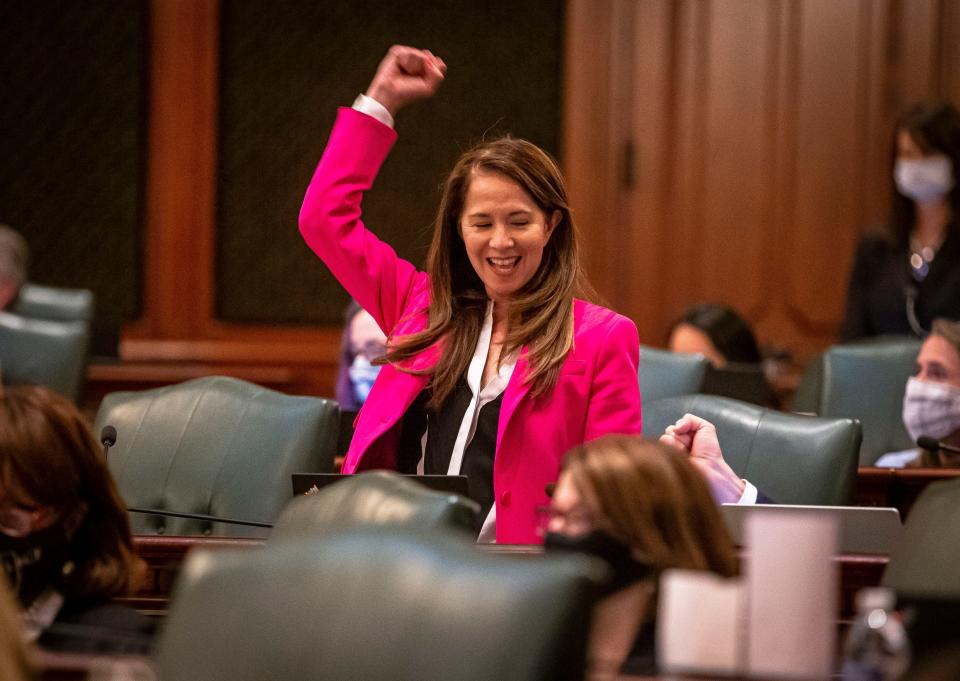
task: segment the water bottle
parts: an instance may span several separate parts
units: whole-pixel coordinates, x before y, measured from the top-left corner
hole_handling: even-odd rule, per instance
[[[864,588],[857,595],[857,616],[847,636],[842,671],[843,681],[894,681],[902,676],[910,664],[911,654],[910,644],[899,614],[894,609],[895,596],[892,590],[884,588]]]

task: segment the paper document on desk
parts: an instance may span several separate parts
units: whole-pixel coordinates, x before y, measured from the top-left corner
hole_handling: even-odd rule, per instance
[[[739,579],[726,579],[705,571],[669,570],[661,575],[656,634],[658,667],[665,672],[688,673],[736,673],[741,669],[742,651],[737,647],[742,639],[744,588]]]
[[[746,593],[749,611],[747,637],[747,673],[752,676],[806,679],[830,679],[833,667],[836,632],[837,569],[833,560],[837,545],[837,520],[834,515],[784,512],[776,514],[755,514],[747,519],[746,542],[748,553],[745,563]]]

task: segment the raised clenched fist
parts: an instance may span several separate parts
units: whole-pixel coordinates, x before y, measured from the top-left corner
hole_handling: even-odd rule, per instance
[[[381,62],[366,94],[380,103],[394,116],[399,109],[412,102],[431,97],[438,89],[444,78],[446,66],[442,60],[428,51],[398,45],[392,47]]]

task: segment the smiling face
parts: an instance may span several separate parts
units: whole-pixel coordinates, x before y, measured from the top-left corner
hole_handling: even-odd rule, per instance
[[[500,173],[478,170],[473,170],[460,219],[460,233],[471,265],[483,283],[488,297],[496,303],[505,302],[534,277],[541,263],[544,249],[562,216],[558,210],[548,217],[520,185]]]

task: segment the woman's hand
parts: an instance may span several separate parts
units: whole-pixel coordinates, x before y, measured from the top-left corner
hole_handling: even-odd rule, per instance
[[[366,94],[381,104],[395,117],[398,110],[409,103],[430,97],[436,92],[443,80],[446,66],[442,60],[428,51],[404,46],[394,45],[388,52],[380,64]]]

